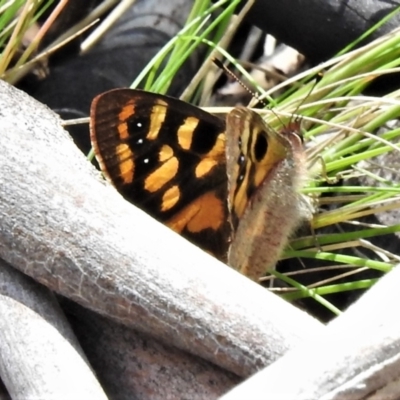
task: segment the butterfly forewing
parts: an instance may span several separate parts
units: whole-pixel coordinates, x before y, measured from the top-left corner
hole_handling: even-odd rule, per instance
[[[225,156],[225,123],[218,118],[184,102],[172,98],[138,90],[117,89],[102,94],[94,99],[91,109],[91,138],[95,153],[103,172],[124,197],[160,221],[165,223],[200,246],[222,258],[226,252],[229,233],[229,227],[227,222]]]

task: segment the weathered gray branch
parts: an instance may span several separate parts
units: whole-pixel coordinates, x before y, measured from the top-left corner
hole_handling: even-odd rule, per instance
[[[60,127],[58,118],[48,109],[28,96],[0,81],[0,138],[2,150],[0,156],[0,257],[41,283],[84,306],[201,357],[241,376],[246,376],[271,363],[310,334],[322,330],[321,324],[195,247],[127,202],[110,186],[106,185]]]
[[[73,312],[77,318],[71,318],[75,329],[79,334],[79,339],[90,359],[106,392],[112,398],[129,399],[133,396],[138,399],[179,397],[183,391],[195,399],[215,399],[238,383],[238,378],[199,358],[191,356],[175,348],[166,347],[151,338],[141,335],[130,328],[112,322],[86,310],[75,307]],[[11,349],[14,355],[12,359],[7,358],[8,352],[2,351],[0,357],[3,366],[1,374],[8,378],[7,385],[14,397],[35,398],[71,396],[70,391],[56,393],[50,391],[47,382],[52,382],[54,386],[64,390],[66,385],[75,390],[73,397],[87,398],[87,391],[82,391],[80,385],[90,386],[93,379],[70,363],[72,370],[78,372],[79,376],[68,375],[63,367],[65,360],[64,354],[58,354],[58,364],[48,365],[47,352],[43,352],[43,340],[47,337],[45,329],[37,340],[31,333],[28,340],[21,340],[21,333],[26,339],[26,331],[19,329],[19,325],[6,318],[6,314],[22,308],[18,304],[7,301],[0,322],[4,324],[4,330],[0,331],[1,343]],[[0,260],[0,293],[11,297],[45,317],[68,341],[76,343],[58,305],[50,291]],[[44,347],[62,350],[63,346],[51,343]],[[54,379],[53,369],[63,370],[58,379]],[[29,321],[29,309],[19,321]],[[40,366],[40,371],[32,370],[32,363]],[[35,357],[26,358],[26,354],[36,352]],[[63,385],[57,386],[60,379]]]
[[[105,394],[87,363],[86,359],[59,306],[52,292],[8,265],[0,259],[0,374],[9,392],[13,399],[42,399],[46,398],[63,399],[79,398],[92,399],[106,399]]]
[[[135,399],[140,400],[153,400],[178,399],[184,397],[191,400],[216,399],[237,385],[242,379],[198,357],[193,356],[176,348],[161,344],[147,335],[136,332],[132,329],[75,304],[77,303],[68,302],[69,319],[74,330],[105,391],[110,399],[127,400]]]
[[[398,399],[400,395],[400,322],[397,312],[397,307],[400,302],[400,270],[398,265],[394,270],[384,277],[357,302],[342,315],[331,323],[326,329],[286,355],[269,367],[255,375],[223,397],[222,400],[237,400],[245,398],[259,398],[263,395],[275,399],[333,399],[337,400],[348,399],[356,400],[363,399]]]
[[[25,275],[0,260],[0,374],[4,379],[13,398],[90,398],[105,398],[104,393],[88,368],[86,358],[81,349],[52,292]],[[179,398],[183,391],[192,399],[215,399],[239,383],[239,378],[197,357],[192,356],[177,349],[165,346],[152,339],[70,302],[64,306],[70,314],[70,321],[107,395],[114,399],[156,399]]]

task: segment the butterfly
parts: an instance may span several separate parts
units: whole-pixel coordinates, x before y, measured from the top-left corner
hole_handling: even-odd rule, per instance
[[[166,96],[140,90],[124,89],[115,89],[98,95],[92,102],[90,114],[90,132],[95,155],[105,176],[126,199],[192,242],[230,265],[255,281],[276,263],[290,235],[297,226],[302,216],[299,193],[306,175],[304,150],[297,123],[289,124],[278,132],[267,125],[258,113],[244,107],[234,108],[224,120],[188,103]]]

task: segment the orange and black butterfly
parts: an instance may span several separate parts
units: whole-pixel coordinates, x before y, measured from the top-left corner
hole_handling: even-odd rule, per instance
[[[301,214],[298,191],[305,177],[303,148],[296,126],[291,125],[278,132],[270,128],[256,112],[243,107],[234,108],[224,120],[182,101],[169,97],[139,90],[115,89],[97,96],[92,103],[90,123],[92,144],[98,161],[104,174],[125,198],[200,247],[228,263],[255,280],[275,264],[290,234],[298,223]]]

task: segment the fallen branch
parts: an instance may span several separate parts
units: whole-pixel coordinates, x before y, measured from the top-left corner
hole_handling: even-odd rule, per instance
[[[224,396],[221,400],[240,400],[245,398],[306,399],[340,400],[345,399],[359,400],[364,399],[398,399],[400,395],[400,320],[397,314],[397,306],[400,302],[400,269],[397,267],[383,278],[341,316],[328,325],[324,332],[291,351],[271,366],[260,372]]]
[[[92,399],[106,399],[104,392],[87,363],[86,358],[52,292],[27,277],[0,260],[0,374],[7,389],[13,399],[42,399],[46,398],[63,399],[79,398]]]
[[[242,379],[198,357],[193,356],[176,348],[164,345],[148,336],[77,305],[76,303],[68,302],[68,315],[72,326],[99,380],[110,399],[127,399],[134,398],[140,400],[150,399],[154,400],[177,399],[181,398],[183,392],[186,398],[191,400],[216,399],[238,384]]]

